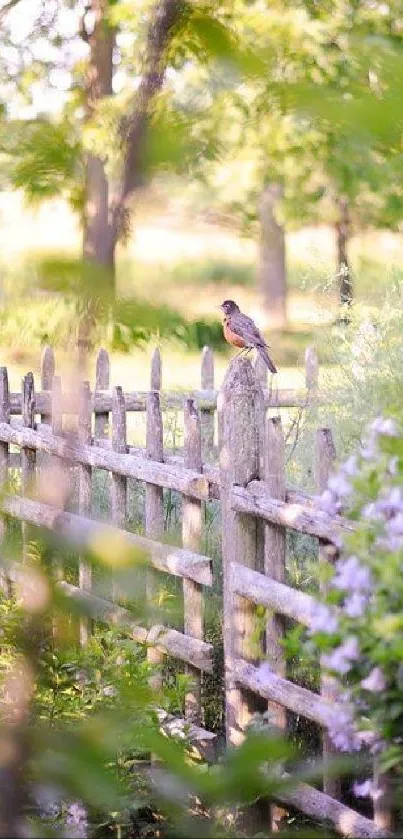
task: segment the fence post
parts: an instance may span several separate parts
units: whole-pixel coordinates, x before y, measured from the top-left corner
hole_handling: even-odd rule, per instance
[[[202,450],[202,456],[203,462],[209,461],[214,454],[214,442],[215,414],[214,410],[201,409],[201,428]],[[214,355],[212,349],[205,345],[202,353],[201,366],[201,386],[202,390],[214,390]]]
[[[34,379],[32,371],[23,378],[22,385],[22,425],[29,428],[34,428],[35,410],[35,402]],[[35,476],[36,454],[34,450],[22,446],[21,451],[21,469],[22,495],[25,496],[29,494],[32,489]],[[23,561],[28,560],[29,546],[29,525],[23,521],[22,526],[22,553]]]
[[[240,357],[231,362],[218,397],[220,487],[222,520],[223,602],[225,677],[226,733],[227,745],[237,745],[242,741],[246,726],[256,706],[256,699],[236,684],[233,672],[233,659],[239,657],[250,661],[257,660],[252,638],[256,627],[255,606],[245,599],[232,594],[230,565],[233,561],[261,571],[263,566],[263,523],[253,517],[236,513],[231,507],[231,490],[233,485],[246,486],[251,480],[260,478],[263,446],[264,418],[263,392],[256,380],[250,360]]]
[[[326,488],[330,475],[332,463],[336,455],[331,432],[328,428],[317,429],[315,441],[315,458],[314,462],[315,484],[318,493],[322,493]],[[337,800],[341,798],[341,784],[339,779],[328,775],[325,768],[337,752],[328,734],[324,730],[323,735],[323,758],[324,768],[323,791]],[[333,703],[337,697],[334,680],[329,675],[322,675],[321,682],[321,695]],[[319,563],[327,563],[335,560],[336,550],[334,546],[319,541],[319,550],[318,555]],[[321,582],[320,589],[322,593],[326,594],[326,585]]]
[[[119,453],[126,453],[127,449],[126,412],[124,395],[121,387],[118,386],[113,388],[112,403],[112,451]],[[121,475],[117,475],[112,472],[110,476],[110,481],[111,519],[113,524],[120,528],[125,528],[127,512],[127,478]],[[113,597],[120,596],[119,588],[114,581],[113,586]]]
[[[146,417],[146,453],[148,458],[159,462],[163,461],[163,426],[159,392],[153,391],[147,394]],[[145,491],[145,519],[146,535],[155,539],[161,539],[164,531],[164,519],[163,488],[150,484],[146,484]],[[153,615],[156,596],[158,589],[158,582],[155,571],[148,567],[146,575],[146,597],[147,607],[151,616]],[[164,654],[150,646],[147,650],[147,659],[150,665],[160,667],[164,659]],[[150,686],[157,691],[162,687],[162,676],[160,672],[155,672],[150,680]]]
[[[373,775],[378,794],[376,799],[373,803],[373,817],[376,827],[380,830],[386,833],[391,832],[395,829],[394,818],[394,804],[392,790],[391,780],[388,773],[382,774],[379,771],[377,758],[374,762],[374,771]]]
[[[91,441],[91,421],[92,413],[90,387],[88,382],[83,382],[80,387],[79,392],[78,431],[78,440],[81,445],[90,445]],[[82,465],[78,465],[78,514],[85,516],[89,516],[91,512],[92,500],[92,470],[90,466]],[[79,557],[79,587],[87,590],[91,590],[92,584],[92,572],[91,565],[87,563],[83,557]],[[80,618],[80,642],[81,646],[85,646],[89,639],[91,628],[91,620],[87,617]]]
[[[185,400],[184,411],[184,466],[201,472],[202,466],[201,443],[201,428],[200,417],[192,398]],[[186,635],[203,640],[203,591],[201,585],[189,579],[183,579],[184,611],[184,631]],[[182,539],[183,547],[195,552],[199,552],[201,547],[202,527],[202,502],[188,497],[183,497],[182,514]],[[202,717],[201,702],[201,674],[199,670],[188,665],[185,671],[192,677],[192,687],[187,694],[185,700],[185,714],[187,721],[200,726]]]
[[[161,354],[158,347],[154,349],[151,361],[150,386],[151,390],[160,391],[162,384],[162,365]]]
[[[55,373],[55,358],[53,350],[50,346],[46,346],[43,350],[41,358],[41,391],[52,391],[52,384]],[[51,413],[43,412],[40,417],[41,423],[51,424]]]
[[[285,469],[285,444],[281,421],[281,417],[272,417],[267,420],[264,471],[264,479],[271,497],[284,501],[286,492]],[[270,578],[280,583],[285,583],[286,553],[286,532],[284,527],[280,527],[274,524],[265,524],[265,545],[264,568],[265,574]],[[281,615],[271,614],[266,625],[266,655],[271,668],[275,674],[286,678],[286,662],[281,641],[284,635],[284,622]],[[287,713],[285,707],[269,701],[268,706],[271,724],[286,735],[287,723]],[[272,803],[270,810],[271,825],[272,831],[278,831],[280,822],[286,814],[284,809]]]
[[[108,390],[110,385],[110,367],[109,354],[105,349],[101,348],[98,353],[96,363],[96,377],[95,392]],[[99,438],[102,439],[108,436],[109,418],[109,412],[95,413],[95,438]]]

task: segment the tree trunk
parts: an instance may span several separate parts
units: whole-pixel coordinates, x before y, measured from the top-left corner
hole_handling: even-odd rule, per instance
[[[353,289],[351,273],[348,260],[348,244],[350,236],[350,229],[349,206],[346,198],[341,198],[337,200],[337,205],[339,213],[338,221],[336,223],[337,270],[338,270],[339,284],[340,304],[350,306],[353,299]]]
[[[95,262],[111,273],[113,283],[114,263],[114,247],[111,247],[111,239],[109,233],[109,185],[105,170],[105,162],[100,158],[88,153],[86,164],[86,185],[84,218],[83,251],[84,259]],[[109,5],[108,0],[91,0],[90,8],[93,18],[92,31],[86,35],[90,48],[90,54],[87,78],[87,90],[86,115],[88,120],[92,118],[100,101],[104,98],[112,95],[113,65],[113,53],[115,41],[115,31],[108,25],[107,14]]]
[[[271,324],[278,328],[283,328],[286,323],[286,273],[284,228],[277,221],[275,212],[278,200],[282,198],[283,188],[277,184],[267,184],[261,196],[259,209],[260,219],[260,250],[259,281],[260,289]]]
[[[84,220],[83,225],[83,263],[92,263],[96,274],[82,277],[88,286],[83,288],[84,297],[78,332],[78,359],[80,374],[85,375],[86,358],[91,345],[91,334],[96,316],[95,290],[113,295],[115,280],[115,243],[110,234],[109,199],[109,184],[105,169],[105,160],[88,152],[86,160]],[[109,5],[108,0],[92,0],[83,19],[82,36],[89,44],[90,52],[87,76],[86,99],[86,119],[90,120],[96,116],[96,110],[99,103],[103,98],[112,95],[113,65],[113,53],[115,42],[115,31],[108,25],[107,14]],[[86,31],[86,19],[89,11],[92,16],[90,33]]]

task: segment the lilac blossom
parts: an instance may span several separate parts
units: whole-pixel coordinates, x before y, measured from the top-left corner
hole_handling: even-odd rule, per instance
[[[351,663],[359,658],[359,647],[357,638],[351,635],[345,642],[330,653],[322,655],[322,661],[324,666],[341,674],[342,675],[346,674],[351,668]]]
[[[345,560],[339,560],[336,565],[336,574],[332,581],[332,586],[339,589],[351,592],[359,592],[363,593],[372,591],[373,584],[370,570],[366,567],[360,564],[356,556],[352,556]]]
[[[334,515],[338,513],[340,509],[340,504],[337,498],[333,492],[329,489],[325,489],[321,496],[320,495],[318,499],[320,507],[322,511],[330,515]]]
[[[372,431],[378,434],[382,434],[388,436],[397,436],[398,432],[396,422],[391,418],[385,419],[381,417],[377,417],[373,422],[370,427]]]
[[[375,667],[367,677],[361,681],[361,687],[368,691],[376,693],[381,691],[386,688],[386,681],[383,672],[380,667]]]
[[[361,745],[355,726],[352,707],[346,704],[342,706],[341,704],[330,705],[329,703],[325,711],[325,720],[330,738],[337,749],[344,752],[360,751]]]
[[[382,791],[375,781],[368,779],[362,782],[355,782],[353,785],[353,792],[356,797],[361,797],[363,798],[368,797],[372,798],[373,801],[377,801],[382,795]]]
[[[352,486],[341,471],[339,474],[333,475],[329,479],[328,484],[328,488],[338,497],[344,497],[350,495],[352,490]]]
[[[355,477],[358,473],[358,460],[356,455],[351,455],[343,465],[342,468],[343,472],[350,477]]]
[[[364,613],[365,609],[368,604],[368,596],[359,592],[354,592],[350,597],[346,599],[344,606],[344,610],[348,617],[353,618],[357,618],[361,617]]]
[[[368,779],[363,782],[354,782],[353,787],[353,792],[356,797],[362,798],[366,797],[370,797],[372,792],[373,786],[373,781],[370,779]]]
[[[329,634],[336,632],[338,628],[338,621],[334,612],[327,606],[316,601],[312,605],[310,612],[310,622],[309,633],[312,634],[316,632],[323,632]]]
[[[72,839],[87,839],[88,831],[88,819],[86,810],[81,801],[76,801],[69,805],[66,815],[66,826],[68,829],[68,836]]]

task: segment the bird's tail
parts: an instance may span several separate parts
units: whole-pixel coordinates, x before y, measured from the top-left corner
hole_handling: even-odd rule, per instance
[[[270,357],[265,346],[264,345],[260,345],[256,347],[256,348],[268,368],[272,374],[276,374],[278,371]]]

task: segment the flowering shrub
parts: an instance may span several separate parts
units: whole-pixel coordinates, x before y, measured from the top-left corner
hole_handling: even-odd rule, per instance
[[[342,554],[335,567],[323,565],[327,592],[323,602],[315,604],[311,617],[309,645],[320,651],[322,665],[337,681],[340,699],[328,709],[329,734],[336,747],[343,751],[357,751],[366,746],[371,754],[378,754],[381,769],[403,771],[403,440],[394,420],[380,418],[373,422],[357,456],[350,457],[337,474],[332,477],[320,500],[322,509],[331,514],[342,512],[357,524],[351,533],[345,532],[340,543]],[[357,795],[377,795],[370,783],[355,785]]]

